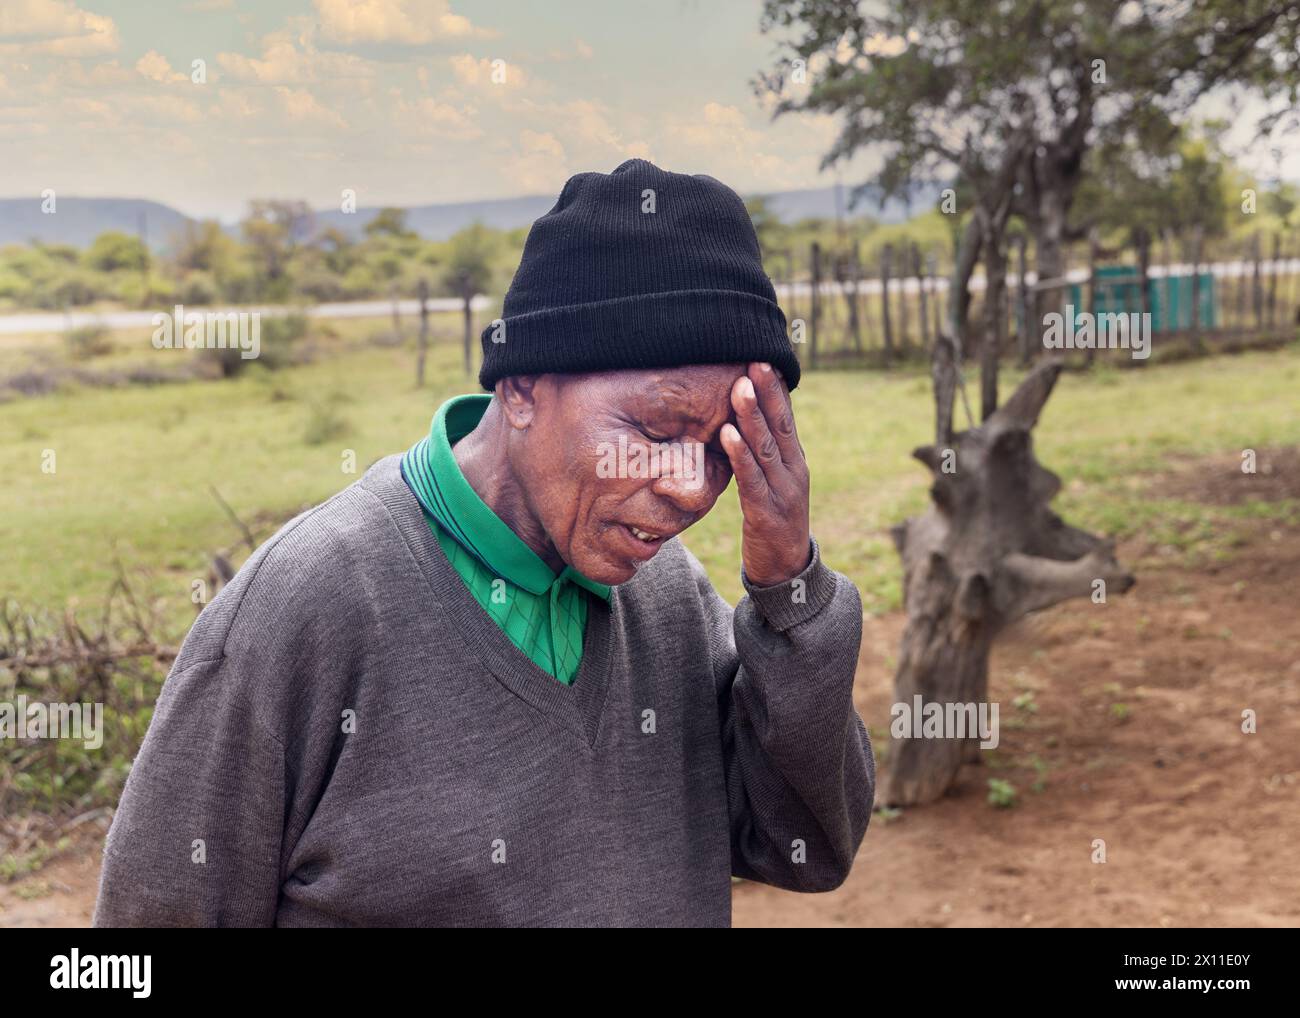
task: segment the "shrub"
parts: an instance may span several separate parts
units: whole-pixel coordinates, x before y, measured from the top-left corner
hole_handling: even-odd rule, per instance
[[[283,315],[265,315],[259,319],[259,352],[256,361],[269,370],[278,370],[292,363],[296,345],[308,332],[309,322],[306,315],[297,312]],[[223,348],[202,348],[201,355],[217,364],[223,377],[229,378],[239,376],[253,360],[243,357],[243,352],[237,345]]]
[[[349,423],[339,410],[338,405],[340,401],[337,395],[320,401],[310,402],[308,419],[304,434],[304,442],[309,445],[319,445],[346,434],[350,427]]]
[[[86,360],[109,353],[112,349],[108,328],[98,324],[93,324],[72,329],[65,336],[69,356],[75,360]]]

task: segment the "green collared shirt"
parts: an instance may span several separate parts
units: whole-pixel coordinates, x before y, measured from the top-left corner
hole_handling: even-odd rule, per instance
[[[473,596],[510,640],[533,662],[567,686],[573,682],[581,661],[589,595],[609,600],[610,587],[590,580],[568,566],[558,575],[483,502],[464,477],[453,455],[452,445],[475,428],[493,397],[478,394],[455,397],[442,405],[434,417],[430,432],[403,455],[400,472],[424,509],[425,517],[448,559]]]

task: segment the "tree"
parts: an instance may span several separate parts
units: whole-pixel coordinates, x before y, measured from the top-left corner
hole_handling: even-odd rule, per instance
[[[269,297],[282,299],[289,294],[287,267],[298,247],[312,234],[314,217],[308,205],[303,201],[255,200],[250,205],[250,212],[241,224],[244,239],[252,253],[259,274],[260,290]]]
[[[364,232],[368,237],[389,236],[402,239],[412,238],[417,235],[408,229],[406,223],[406,210],[398,207],[384,207],[364,226]]]
[[[443,273],[444,285],[463,302],[464,331],[464,365],[466,376],[472,375],[474,331],[472,303],[474,297],[490,289],[494,275],[492,265],[499,248],[500,236],[477,221],[455,234],[449,241],[447,261]]]
[[[329,227],[321,232],[315,242],[322,252],[322,260],[330,272],[343,277],[361,260],[357,247],[346,233],[334,227]]]
[[[885,157],[873,181],[885,197],[903,195],[929,179],[971,183],[982,214],[969,219],[954,276],[959,343],[964,335],[965,287],[987,229],[997,228],[1008,173],[1012,181],[1009,212],[1023,218],[1033,236],[1039,281],[1063,277],[1065,244],[1084,235],[1070,220],[1089,149],[1100,141],[1127,137],[1159,120],[1172,132],[1174,120],[1211,89],[1238,83],[1269,99],[1288,95],[1291,101],[1262,120],[1260,130],[1271,130],[1297,115],[1295,99],[1300,91],[1300,0],[1193,0],[1175,5],[1152,0],[1004,0],[994,8],[969,0],[884,0],[868,5],[829,0],[765,0],[763,30],[789,34],[786,57],[755,83],[759,92],[776,97],[775,116],[801,110],[842,117],[843,130],[822,161],[825,168],[850,158],[866,144],[881,146]]]
[[[762,255],[765,261],[770,261],[773,255],[785,248],[785,228],[779,217],[772,211],[766,198],[761,196],[749,198],[745,203],[758,239]]]
[[[120,270],[141,271],[147,266],[149,258],[148,249],[139,238],[117,231],[107,231],[100,234],[92,243],[84,255],[85,263],[90,267],[100,271],[111,272]]]
[[[930,510],[893,528],[892,534],[904,567],[904,599],[908,617],[895,682],[895,702],[911,705],[917,695],[928,705],[987,703],[988,658],[997,633],[1023,615],[1072,598],[1092,595],[1093,600],[1129,590],[1135,579],[1115,561],[1113,544],[1066,524],[1049,506],[1061,486],[1059,478],[1039,464],[1033,453],[1031,433],[1059,375],[1060,362],[1043,362],[1029,374],[1007,402],[978,426],[954,434],[952,426],[953,398],[959,384],[952,341],[942,336],[935,346],[936,442],[912,452],[933,473]],[[896,738],[890,745],[888,778],[880,798],[892,806],[934,801],[948,789],[962,763],[978,759],[978,740]]]
[[[230,267],[237,259],[237,242],[226,233],[216,220],[206,220],[197,223],[187,222],[175,244],[171,260],[175,267],[182,271],[201,271],[219,275]]]

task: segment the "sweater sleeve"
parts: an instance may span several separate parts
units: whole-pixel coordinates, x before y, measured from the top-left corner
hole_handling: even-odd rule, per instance
[[[852,582],[825,566],[814,540],[810,565],[789,583],[767,588],[754,587],[741,573],[747,594],[733,611],[713,588],[699,562],[691,559],[708,620],[712,660],[722,732],[734,875],[795,891],[827,891],[839,886],[846,878],[869,822],[874,799],[875,764],[867,730],[853,706],[852,691],[861,637],[861,601]]]
[[[225,656],[174,668],[167,679],[142,746],[133,765],[105,845],[103,866],[93,925],[97,927],[273,926],[279,897],[281,848],[285,809],[285,758],[282,743],[257,719],[239,690],[246,689],[256,666]]]

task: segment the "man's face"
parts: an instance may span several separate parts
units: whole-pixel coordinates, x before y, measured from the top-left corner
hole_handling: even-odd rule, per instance
[[[533,376],[528,425],[513,432],[509,456],[514,473],[520,479],[529,508],[564,561],[590,579],[611,585],[626,581],[670,539],[707,514],[729,482],[732,470],[718,438],[722,424],[735,421],[730,395],[733,384],[746,371],[743,364]]]

